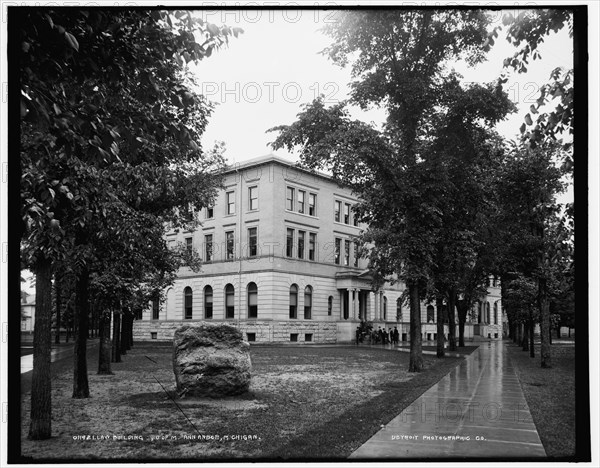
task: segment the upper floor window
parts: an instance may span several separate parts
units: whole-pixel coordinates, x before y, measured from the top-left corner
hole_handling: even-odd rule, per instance
[[[344,223],[346,224],[350,224],[350,217],[351,205],[346,203],[344,206]]]
[[[235,192],[233,191],[230,191],[226,192],[226,213],[229,214],[234,214],[235,212]]]
[[[225,233],[226,237],[226,258],[229,260],[234,259],[235,253],[235,242],[234,231],[229,231]]]
[[[213,235],[211,234],[207,234],[209,235],[205,235],[205,261],[210,262],[208,261],[212,261],[213,251]]]
[[[286,209],[292,211],[294,210],[294,194],[295,190],[291,187],[287,187],[286,194]]]
[[[189,286],[184,289],[184,318],[187,319],[192,319],[192,290]]]
[[[251,257],[257,256],[258,241],[257,236],[257,229],[258,228],[254,227],[248,229],[248,256]]]
[[[334,219],[336,222],[340,222],[341,218],[341,214],[342,204],[340,201],[335,201],[334,208]]]
[[[336,237],[335,242],[334,259],[334,263],[336,264],[340,264],[341,247],[342,239]]]
[[[358,226],[358,217],[355,212],[353,215],[352,219],[353,223],[354,226]]]
[[[235,317],[235,292],[233,284],[227,284],[225,288],[225,319],[231,319]]]
[[[192,251],[193,245],[193,241],[192,237],[187,237],[186,239],[185,237],[186,249],[188,253],[191,253]]]
[[[297,204],[299,213],[304,213],[305,211],[305,191],[299,189],[298,194],[298,200]]]
[[[316,216],[316,199],[317,195],[313,193],[309,193],[308,204],[308,214],[311,216]]]
[[[354,246],[353,257],[354,255],[353,261],[353,265],[354,267],[358,267],[359,259],[360,255],[359,254],[359,247],[358,242],[354,242]]]
[[[434,322],[435,322],[435,310],[433,306],[432,305],[428,305],[426,310],[427,314],[427,323]]]
[[[294,236],[294,230],[289,228],[287,229],[286,242],[286,255],[287,257],[291,257],[293,256]]]
[[[316,234],[314,233],[309,233],[309,238],[308,259],[312,261],[316,260],[315,259],[316,243]]]
[[[210,219],[214,218],[214,207],[212,206],[207,206],[206,209],[205,215],[206,219]]]
[[[305,241],[305,231],[298,231],[297,257],[300,259],[304,259]]]
[[[248,318],[257,318],[258,304],[257,286],[254,282],[248,283],[247,293],[248,291]]]
[[[349,240],[345,240],[344,243],[344,264],[345,266],[349,266],[350,262],[350,242]]]
[[[250,186],[248,190],[249,196],[249,209],[250,211],[257,210],[258,208],[258,188],[255,186],[251,187]]]

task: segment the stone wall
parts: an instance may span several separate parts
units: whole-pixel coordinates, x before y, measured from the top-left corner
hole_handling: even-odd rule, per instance
[[[225,323],[239,329],[247,340],[249,333],[255,333],[255,342],[264,343],[287,343],[291,342],[304,343],[310,342],[319,343],[336,343],[337,324],[333,322],[280,321],[224,321],[212,320],[206,323]],[[139,320],[134,322],[133,332],[134,340],[143,341],[155,340],[160,341],[171,341],[177,328],[185,324],[198,324],[205,323],[200,321],[178,320]],[[296,335],[296,341],[292,341],[292,335]]]

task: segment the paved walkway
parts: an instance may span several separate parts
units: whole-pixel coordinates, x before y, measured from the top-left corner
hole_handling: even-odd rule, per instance
[[[546,456],[517,377],[508,360],[505,345],[501,340],[483,344],[452,371],[426,392],[351,455],[352,459],[452,458],[534,458]]]
[[[73,356],[74,350],[74,343],[72,344],[63,345],[55,347],[53,345],[51,352],[51,363]],[[33,370],[33,354],[29,354],[27,355],[21,356],[21,374],[29,372]],[[97,344],[98,340],[94,338],[88,339],[87,346],[88,350]]]

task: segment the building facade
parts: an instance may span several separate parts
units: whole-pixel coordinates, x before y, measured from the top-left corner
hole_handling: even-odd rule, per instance
[[[171,340],[175,329],[185,323],[195,322],[228,323],[239,328],[249,342],[337,343],[353,341],[360,320],[372,321],[375,329],[398,327],[402,341],[409,340],[409,309],[401,300],[403,284],[387,285],[377,291],[373,290],[367,268],[367,260],[358,257],[356,238],[364,227],[356,221],[352,208],[358,202],[348,189],[340,187],[327,175],[303,170],[286,160],[270,155],[237,165],[224,173],[224,185],[213,205],[198,213],[202,225],[194,231],[171,231],[166,234],[169,245],[183,244],[199,253],[203,261],[202,270],[197,273],[182,267],[174,284],[165,293],[165,302],[154,301],[134,325],[134,338],[141,340]],[[473,312],[465,331],[466,338],[501,338],[503,331],[499,284],[490,284],[489,294]],[[435,311],[432,305],[422,303],[423,338],[432,340],[436,337]]]

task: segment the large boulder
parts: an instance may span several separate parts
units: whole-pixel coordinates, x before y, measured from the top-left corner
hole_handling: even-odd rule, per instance
[[[173,365],[177,386],[178,393],[183,396],[198,396],[221,397],[240,394],[245,392],[249,389],[251,374],[250,344],[243,341],[241,332],[233,326],[222,324],[203,324],[198,326],[186,325],[177,329],[174,334]]]

